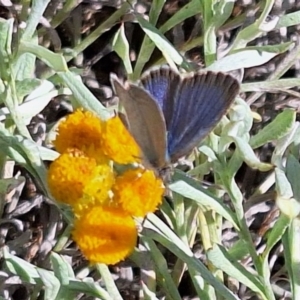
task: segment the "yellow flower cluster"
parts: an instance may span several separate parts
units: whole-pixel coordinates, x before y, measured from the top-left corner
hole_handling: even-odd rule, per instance
[[[147,170],[141,166],[141,151],[134,139],[117,116],[105,121],[100,120],[97,116],[90,112],[81,110],[77,110],[63,121],[59,125],[56,138],[53,142],[56,149],[61,155],[51,164],[48,174],[48,185],[53,196],[59,201],[70,205],[73,209],[75,218],[74,223],[73,238],[76,242],[87,259],[92,263],[98,263],[115,264],[130,254],[136,245],[137,237],[137,231],[133,217],[145,217],[147,213],[154,211],[161,202],[164,189],[161,179],[157,178],[152,170]],[[126,171],[121,173],[116,171],[115,164],[122,165],[126,165]],[[138,163],[140,167],[133,167]]]

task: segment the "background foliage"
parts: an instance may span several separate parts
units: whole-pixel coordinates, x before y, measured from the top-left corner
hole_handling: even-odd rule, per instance
[[[34,1],[2,1],[0,25],[0,65],[1,121],[0,125],[1,201],[1,225],[2,258],[1,299],[174,299],[290,299],[300,299],[299,233],[300,191],[298,182],[300,170],[299,157],[300,132],[297,117],[298,102],[299,38],[297,31],[300,21],[299,3],[270,0],[254,2],[217,0],[167,1],[82,1]],[[173,194],[172,202],[164,201],[160,211],[161,218],[152,214],[144,221],[139,246],[126,263],[110,268],[104,265],[89,266],[70,239],[71,224],[68,224],[68,210],[55,204],[49,195],[45,180],[46,164],[58,156],[49,143],[57,121],[73,108],[80,107],[96,112],[101,118],[107,118],[116,107],[109,81],[110,72],[134,81],[139,79],[142,72],[152,66],[165,63],[189,72],[203,67],[209,70],[230,72],[241,81],[241,94],[227,116],[205,140],[190,159],[195,161],[195,166],[186,173],[176,170],[169,188]]]

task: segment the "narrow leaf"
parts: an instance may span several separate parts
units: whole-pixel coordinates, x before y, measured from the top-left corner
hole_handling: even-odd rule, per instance
[[[251,137],[250,142],[251,147],[254,149],[274,140],[277,140],[281,138],[289,132],[292,128],[295,122],[296,114],[295,110],[287,109],[281,113],[276,116],[276,117],[271,123],[267,125],[255,135]]]
[[[214,244],[213,248],[208,251],[207,254],[209,260],[216,268],[220,269],[231,277],[235,278],[237,280],[242,283],[253,291],[258,292],[262,297],[264,294],[264,287],[262,283],[257,279],[259,278],[255,276],[247,270],[240,264],[236,261],[235,257],[231,257],[228,253],[225,248],[218,244]]]
[[[116,33],[113,40],[112,45],[113,49],[118,55],[121,58],[127,73],[127,74],[131,74],[133,72],[130,59],[130,52],[129,54],[130,49],[128,41],[125,34],[124,24],[121,24],[120,28],[119,29]]]
[[[243,68],[248,68],[261,65],[267,62],[279,54],[270,52],[254,50],[246,50],[244,51],[236,52],[236,53],[228,55],[217,61],[208,67],[206,70],[227,72]]]
[[[173,191],[181,195],[194,201],[199,204],[214,210],[219,214],[229,221],[237,228],[238,228],[237,222],[234,215],[224,204],[221,200],[209,194],[207,190],[203,189],[203,187],[196,181],[188,177],[182,173],[177,171],[173,178],[175,182],[169,185],[169,188]]]

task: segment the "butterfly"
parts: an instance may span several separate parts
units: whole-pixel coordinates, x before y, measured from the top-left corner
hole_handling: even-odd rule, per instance
[[[160,67],[143,75],[138,85],[127,82],[123,84],[116,76],[112,76],[111,80],[114,90],[126,112],[129,130],[142,150],[145,160],[154,168],[159,170],[175,162],[181,157],[188,155],[212,130],[217,124],[233,102],[239,91],[239,82],[228,74],[208,71],[181,75],[167,67]]]

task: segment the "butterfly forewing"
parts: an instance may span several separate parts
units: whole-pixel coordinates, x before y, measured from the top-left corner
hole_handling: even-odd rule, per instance
[[[168,99],[175,99],[178,88],[181,82],[181,78],[180,75],[174,72],[169,68],[165,67],[161,67],[161,68],[153,70],[147,73],[142,77],[141,82],[142,86],[146,89],[157,102],[163,112],[165,118],[167,130],[169,131],[171,119],[176,108],[174,106],[175,102],[166,100]]]
[[[142,150],[144,157],[144,159],[154,167],[158,168],[162,168],[166,163],[167,144],[165,119],[162,112],[157,102],[152,98],[148,92],[141,88],[131,84],[124,85],[113,75],[111,79],[114,89],[121,103],[124,107],[126,112],[128,122],[129,130]]]
[[[239,85],[237,81],[228,74],[208,72],[189,75],[181,78],[177,73],[165,68],[161,69],[151,72],[141,80],[144,87],[157,102],[163,111],[167,126],[167,130],[168,152],[172,162],[176,161],[180,157],[188,154],[216,125],[229,108],[238,93]]]
[[[233,102],[238,92],[239,86],[238,82],[229,75],[209,72],[205,74],[198,74],[190,78],[184,78],[180,87],[180,91],[177,95],[177,99],[174,99],[176,108],[173,115],[169,134],[168,149],[172,161],[176,161],[180,157],[189,153],[217,124]]]

